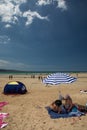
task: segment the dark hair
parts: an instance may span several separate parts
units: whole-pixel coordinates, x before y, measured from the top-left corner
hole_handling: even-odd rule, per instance
[[[55,106],[58,106],[62,105],[62,101],[60,100],[55,100],[55,102],[53,102],[57,105]]]

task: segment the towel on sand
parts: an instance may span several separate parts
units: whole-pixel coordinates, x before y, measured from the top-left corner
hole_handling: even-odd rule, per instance
[[[1,121],[0,122],[0,129],[8,125],[8,123]]]
[[[0,113],[0,128],[2,128],[8,125],[8,123],[7,122],[3,122],[3,119],[7,117],[8,117],[9,114],[7,113]]]
[[[0,110],[2,110],[2,107],[8,104],[8,102],[0,102]]]
[[[85,115],[84,113],[79,111],[78,109],[74,108],[71,112],[67,113],[59,114],[55,112],[51,109],[49,108],[51,107],[46,107],[47,110],[49,115],[50,115],[50,117],[54,119],[57,118],[65,118],[78,116]]]
[[[8,125],[8,123],[3,121],[4,119],[5,118],[9,116],[9,114],[7,113],[0,113],[0,129]],[[0,102],[0,110],[2,110],[2,107],[8,104],[8,102]]]

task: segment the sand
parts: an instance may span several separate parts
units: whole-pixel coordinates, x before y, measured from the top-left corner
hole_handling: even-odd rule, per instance
[[[9,117],[4,120],[9,123],[8,124],[5,128],[2,129],[7,130],[70,130],[87,130],[87,115],[85,116],[81,116],[81,120],[76,117],[74,122],[73,118],[67,118],[51,119],[46,110],[45,107],[49,105],[56,99],[57,99],[59,95],[58,91],[62,91],[61,92],[63,95],[70,94],[73,100],[73,102],[85,105],[87,101],[87,94],[80,93],[81,88],[82,90],[87,89],[87,73],[81,73],[79,74],[78,75],[78,80],[75,82],[71,84],[63,84],[55,86],[51,86],[47,87],[37,78],[31,78],[27,75],[19,76],[15,75],[14,78],[9,80],[8,75],[0,75],[0,102],[5,101],[9,103],[8,105],[4,106],[1,112],[4,112],[9,113]],[[4,95],[3,92],[2,94],[4,86],[10,81],[19,81],[23,82],[26,86],[28,91],[28,93],[24,95]],[[75,76],[76,76],[76,74],[72,74]]]

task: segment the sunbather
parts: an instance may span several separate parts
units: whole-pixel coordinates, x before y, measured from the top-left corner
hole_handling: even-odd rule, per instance
[[[59,100],[63,101],[64,100],[65,101],[63,105],[61,105],[65,108],[66,112],[67,113],[73,110],[71,109],[74,107],[76,107],[74,103],[73,105],[72,99],[68,94],[64,97],[62,96],[60,90],[59,92]]]
[[[78,104],[76,104],[78,110],[81,112],[87,113],[87,106],[82,105]]]
[[[80,90],[80,93],[84,93],[87,94],[87,90]]]
[[[62,106],[62,101],[60,100],[55,100],[50,106],[50,108],[54,111],[58,113],[61,113],[62,111],[61,104]]]
[[[66,110],[67,113],[72,111],[73,108],[76,108],[76,106],[77,105],[73,104],[72,99],[69,95],[66,95],[64,99],[65,101],[64,106]]]
[[[87,112],[87,107],[79,104],[75,103],[72,102],[72,98],[68,95],[66,95],[64,99],[65,101],[64,107],[65,107],[67,113],[75,110],[79,110],[81,112]]]

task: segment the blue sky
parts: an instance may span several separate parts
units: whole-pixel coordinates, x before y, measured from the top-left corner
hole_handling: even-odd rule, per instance
[[[0,0],[0,69],[15,69],[19,70],[38,71],[87,71],[87,10],[86,6],[87,4],[87,0],[32,0]]]

